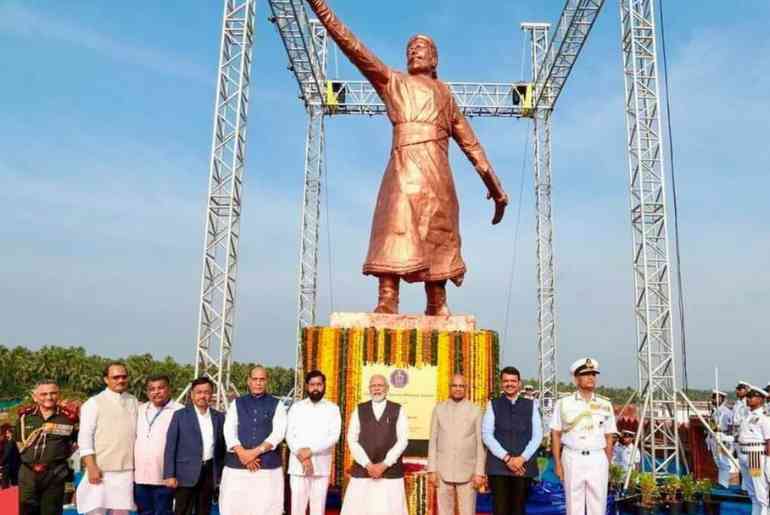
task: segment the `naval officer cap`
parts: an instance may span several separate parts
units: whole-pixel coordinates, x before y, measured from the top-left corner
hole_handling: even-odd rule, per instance
[[[714,389],[713,389],[711,393],[712,393],[712,396],[719,396],[726,397],[727,395],[726,393],[720,390]]]
[[[736,386],[736,389],[743,388],[747,388],[751,385],[747,382],[742,380],[740,382],[739,380]]]
[[[748,396],[754,396],[754,395],[766,398],[768,397],[768,393],[763,389],[759,387],[749,384],[748,383],[747,388],[748,392],[747,393]]]
[[[586,373],[593,373],[600,374],[599,366],[599,362],[594,359],[586,357],[579,359],[572,364],[570,368],[570,372],[574,375],[578,375]]]

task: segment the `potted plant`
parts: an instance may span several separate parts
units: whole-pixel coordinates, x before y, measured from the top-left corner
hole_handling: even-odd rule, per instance
[[[608,478],[609,486],[610,490],[617,494],[623,490],[623,485],[625,478],[625,470],[620,465],[614,464],[609,465],[609,473]]]
[[[711,479],[703,479],[696,482],[696,488],[703,501],[705,515],[720,515],[721,509],[721,503],[711,498],[711,494],[713,486]]]
[[[680,478],[680,488],[682,496],[683,506],[683,511],[688,515],[696,515],[698,510],[697,511],[698,504],[696,495],[698,494],[696,487],[696,482],[693,477],[694,476],[688,474]]]
[[[633,470],[631,477],[628,490],[624,491],[624,484],[626,472],[623,467],[615,464],[611,464],[609,470],[609,490],[614,494],[614,506],[622,511],[629,511],[634,499],[632,493],[634,492],[636,483],[635,482],[636,478]]]
[[[674,475],[672,475],[665,478],[660,488],[662,503],[665,509],[672,515],[679,515],[682,511],[682,501],[679,495],[681,491],[681,479]]]
[[[652,473],[648,472],[640,473],[638,485],[640,496],[640,501],[638,505],[638,511],[639,515],[653,515],[653,514],[658,503],[659,496],[660,494],[658,486]]]

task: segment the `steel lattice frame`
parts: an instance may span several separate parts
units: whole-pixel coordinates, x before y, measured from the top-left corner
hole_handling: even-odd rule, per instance
[[[484,83],[462,82],[446,82],[454,97],[461,112],[468,117],[523,117],[523,109],[521,105],[514,103],[516,86],[526,83]],[[371,84],[367,81],[334,80],[336,98],[341,99],[337,103],[326,107],[327,113],[333,115],[351,114],[356,115],[380,115],[386,113],[385,105],[379,97]]]
[[[555,279],[553,245],[553,230],[551,200],[551,107],[540,107],[535,110],[533,118],[533,163],[536,218],[537,294],[537,325],[538,368],[540,395],[544,421],[550,419],[555,401],[558,397],[555,292]],[[530,34],[532,73],[536,91],[541,90],[550,98],[550,88],[537,84],[549,46],[548,39],[550,25],[541,23],[524,23],[521,28]]]
[[[323,179],[325,150],[324,113],[322,98],[316,94],[308,99],[307,107],[309,117],[306,137],[305,152],[304,186],[299,258],[297,340],[295,380],[295,397],[302,398],[303,361],[300,338],[302,329],[316,323],[316,309],[317,303],[320,221],[321,194]],[[314,46],[319,53],[322,77],[325,77],[326,49],[326,31],[319,23],[311,23],[311,29],[315,42]]]
[[[630,208],[633,240],[633,258],[640,400],[649,399],[646,427],[640,428],[643,455],[652,459],[642,460],[643,466],[651,466],[654,475],[667,473],[672,462],[679,471],[679,440],[675,416],[677,411],[675,360],[671,319],[670,263],[668,249],[665,178],[659,97],[654,0],[621,0],[622,47],[625,89],[625,111],[631,202]]]
[[[215,406],[221,409],[226,405],[227,393],[232,386],[230,378],[235,310],[241,207],[241,189],[244,167],[251,59],[254,30],[255,0],[226,0],[224,9],[215,110],[207,204],[195,370],[196,376],[207,375],[216,383]]]
[[[588,37],[605,0],[567,0],[549,43],[549,24],[537,23],[524,23],[521,28],[530,33],[531,40],[534,106],[533,125],[533,162],[535,186],[536,217],[537,293],[537,320],[538,370],[544,421],[549,419],[558,395],[557,364],[555,263],[554,262],[551,181],[551,116],[557,100]]]
[[[605,0],[567,0],[538,73],[534,89],[535,107],[552,109],[562,90],[603,5]]]

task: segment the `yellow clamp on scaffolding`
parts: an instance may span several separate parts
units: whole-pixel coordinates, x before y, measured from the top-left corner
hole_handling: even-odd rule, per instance
[[[516,84],[515,87],[516,92],[519,98],[519,104],[521,107],[522,117],[533,117],[534,111],[534,104],[533,91],[534,87],[533,83],[527,83],[523,84]]]
[[[327,80],[326,83],[325,101],[324,102],[329,109],[332,113],[336,112],[338,105],[339,105],[337,96],[337,92],[335,92],[335,88],[332,80]]]

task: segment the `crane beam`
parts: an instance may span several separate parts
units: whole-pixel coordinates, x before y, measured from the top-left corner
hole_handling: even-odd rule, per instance
[[[526,116],[526,100],[525,93],[528,83],[458,82],[446,82],[455,98],[458,106],[465,116],[472,117],[519,117]],[[378,115],[386,113],[385,105],[379,97],[373,87],[368,81],[354,80],[330,80],[327,86],[326,113],[332,115]]]
[[[552,36],[551,41],[538,72],[534,84],[533,104],[536,109],[547,109],[552,110],[590,33],[596,19],[604,3],[604,0],[567,0]]]

